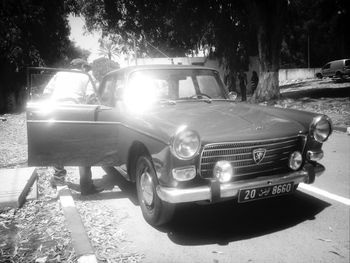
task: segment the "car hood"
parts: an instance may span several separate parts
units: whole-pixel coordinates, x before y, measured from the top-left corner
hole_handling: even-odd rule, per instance
[[[284,112],[289,110],[266,107],[243,103],[237,103],[226,101],[214,101],[210,102],[200,101],[193,101],[191,102],[179,102],[173,105],[164,104],[140,116],[138,124],[142,123],[143,128],[147,127],[152,134],[156,134],[165,141],[169,140],[181,126],[185,126],[189,129],[197,131],[203,143],[239,140],[250,140],[286,137],[306,132],[308,127],[290,116],[285,116]]]

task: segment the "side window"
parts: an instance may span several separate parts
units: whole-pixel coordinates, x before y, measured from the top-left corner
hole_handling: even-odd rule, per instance
[[[115,106],[115,99],[114,101],[115,93],[115,80],[114,76],[112,76],[105,80],[101,96],[101,101],[103,105],[110,106],[112,107]]]
[[[192,80],[191,76],[188,76],[187,78],[183,80],[179,80],[179,98],[188,98],[196,94],[195,88]]]
[[[330,67],[330,63],[329,63],[325,65],[324,65],[322,69],[329,69]]]

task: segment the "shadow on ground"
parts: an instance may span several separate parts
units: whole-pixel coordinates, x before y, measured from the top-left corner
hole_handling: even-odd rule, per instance
[[[90,195],[86,196],[82,196],[75,194],[80,200],[97,200],[112,199],[116,199],[129,198],[134,205],[138,205],[138,201],[136,191],[135,184],[132,183],[125,180],[123,176],[115,169],[111,167],[103,167],[106,173],[102,178],[93,180],[95,186],[102,190],[99,194]],[[80,192],[80,187],[78,184],[68,183],[68,187],[76,192]],[[116,185],[121,191],[111,191]]]
[[[325,80],[320,80],[306,81],[298,83],[286,85],[281,87],[282,97],[283,98],[300,99],[298,98],[308,97],[316,99],[321,98],[329,98],[350,97],[350,80],[340,82],[335,80],[329,79],[323,79]]]
[[[247,239],[268,234],[289,228],[308,220],[314,220],[318,213],[327,208],[330,204],[307,194],[297,191],[294,195],[286,196],[258,201],[250,203],[238,204],[234,201],[229,201],[212,205],[183,204],[178,206],[173,220],[165,226],[156,228],[160,231],[166,233],[171,241],[177,244],[183,245],[226,244],[230,242]],[[107,174],[96,184],[103,184],[109,187],[114,186],[118,187],[123,191],[113,192],[104,192],[86,198],[96,200],[125,198],[129,198],[136,207],[138,203],[136,192],[135,185],[125,180],[114,168],[105,170]]]
[[[314,220],[317,214],[330,205],[330,204],[320,200],[301,192],[297,191],[294,195],[242,204],[238,204],[233,201],[211,205],[204,206],[194,205],[185,205],[179,208],[173,221],[167,226],[159,230],[168,233],[168,236],[174,243],[182,245],[193,245],[216,244],[225,245],[231,242],[262,236],[289,228],[308,220]]]
[[[333,88],[329,88],[323,87],[325,88],[312,88],[303,90],[287,92],[283,92],[281,97],[285,99],[289,98],[293,99],[297,99],[305,97],[315,98],[315,99],[319,98],[323,98],[325,97],[330,98],[349,97],[350,95],[350,87]]]

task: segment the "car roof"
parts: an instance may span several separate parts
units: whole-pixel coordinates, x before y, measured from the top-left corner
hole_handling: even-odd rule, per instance
[[[328,62],[325,64],[332,63],[343,61],[350,60],[348,59],[338,59],[340,60],[336,60]]]
[[[145,65],[131,66],[122,68],[115,70],[114,70],[105,75],[106,76],[113,75],[119,73],[124,74],[128,74],[134,71],[141,70],[145,70],[164,69],[204,69],[218,71],[217,69],[202,66],[194,65],[183,65],[163,64],[153,64],[151,65]]]

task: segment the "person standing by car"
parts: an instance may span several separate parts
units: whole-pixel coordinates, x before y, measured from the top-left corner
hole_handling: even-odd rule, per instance
[[[246,101],[246,90],[247,80],[247,76],[245,72],[242,71],[244,70],[240,70],[239,74],[238,75],[240,89],[241,91],[242,101]]]
[[[257,87],[259,80],[258,76],[256,71],[253,71],[252,74],[251,81],[251,85],[252,93],[253,95]]]
[[[49,82],[44,91],[44,95],[48,96],[51,100],[58,101],[64,101],[74,103],[88,103],[94,99],[95,93],[90,79],[87,75],[78,73],[61,71],[55,74]],[[93,183],[92,178],[91,167],[87,166],[88,167],[79,167],[81,195],[88,195],[100,192]],[[67,172],[63,166],[56,166],[54,169],[54,173],[50,180],[51,187],[55,187],[65,185],[65,179]],[[88,73],[91,68],[86,61],[79,59],[73,59],[69,67],[73,70],[78,70]]]

